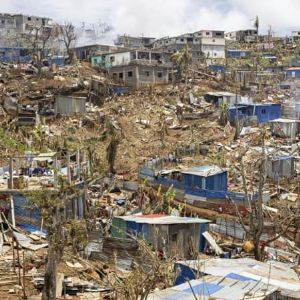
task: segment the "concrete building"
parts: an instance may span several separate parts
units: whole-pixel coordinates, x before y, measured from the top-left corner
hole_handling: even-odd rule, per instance
[[[49,18],[27,15],[19,14],[15,14],[17,15],[13,15],[16,21],[16,30],[20,33],[30,33],[33,27],[37,26],[38,27],[47,27],[51,28],[53,25],[53,20]]]
[[[17,26],[16,22],[16,18],[13,15],[9,14],[0,14],[0,34],[9,34],[16,31]]]
[[[113,51],[116,51],[120,48],[113,46],[97,44],[89,44],[91,45],[86,45],[74,47],[73,50],[74,51],[77,58],[77,59],[82,60],[88,60],[96,56],[100,56],[101,54]],[[95,65],[95,60],[94,63]]]
[[[241,30],[229,32],[225,33],[225,37],[227,40],[239,42],[249,43],[253,42],[257,39],[258,33],[256,29],[248,29],[244,30]]]
[[[200,39],[201,51],[207,59],[208,58],[225,58],[225,46],[224,31],[202,30],[194,33],[195,39],[199,38]]]
[[[189,47],[194,61],[199,60],[205,58],[225,58],[225,45],[224,32],[222,31],[202,30],[194,33],[188,33],[181,35],[173,37],[165,37],[157,40],[152,44],[153,49],[158,49],[164,52],[174,53],[181,50],[187,44]]]
[[[300,37],[300,31],[292,31],[291,34],[292,40],[295,41],[299,39]]]
[[[115,82],[132,88],[137,89],[149,85],[154,85],[167,84],[169,81],[169,67],[164,65],[154,65],[136,62],[133,62],[126,65],[120,66],[116,66],[112,67],[108,70],[110,75]]]
[[[114,43],[116,46],[123,47],[131,49],[133,49],[138,48],[136,49],[145,48],[150,48],[152,43],[155,41],[155,38],[147,37],[142,37],[144,36],[138,37],[134,37],[129,35],[123,34],[125,35],[119,35]]]

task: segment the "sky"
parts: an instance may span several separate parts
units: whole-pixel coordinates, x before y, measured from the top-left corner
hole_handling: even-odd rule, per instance
[[[126,33],[130,35],[158,37],[171,36],[203,29],[215,29],[227,31],[252,28],[255,16],[259,16],[261,33],[266,33],[270,25],[276,36],[290,34],[290,30],[300,30],[300,19],[298,15],[300,10],[300,0],[84,0],[0,0],[1,12],[20,13],[49,17],[58,22],[70,21],[78,26],[83,22],[87,25],[96,24],[100,21],[110,24],[114,29],[109,36]]]

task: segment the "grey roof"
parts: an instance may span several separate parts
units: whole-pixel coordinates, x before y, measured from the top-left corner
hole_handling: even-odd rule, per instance
[[[213,166],[204,166],[194,167],[185,171],[180,172],[183,174],[188,174],[200,176],[205,177],[212,176],[226,172],[226,170],[219,167],[215,165],[211,165]]]
[[[199,218],[181,217],[165,215],[148,215],[150,216],[144,215],[133,215],[129,216],[124,216],[116,217],[122,219],[125,221],[133,221],[137,223],[164,225],[179,224],[196,224],[209,223],[210,221],[206,219]]]
[[[148,300],[172,300],[174,299],[195,300],[193,293],[194,292],[199,300],[219,299],[228,300],[254,299],[259,300],[263,300],[267,296],[276,292],[277,288],[263,283],[249,280],[247,281],[241,281],[236,279],[226,278],[219,276],[213,276],[209,275],[196,280],[192,280],[188,283],[181,284],[165,290],[154,292],[148,296]]]
[[[225,276],[231,273],[264,283],[272,285],[281,289],[300,291],[300,281],[297,273],[287,264],[276,262],[270,262],[266,263],[257,261],[249,258],[231,259],[225,259],[217,258],[219,259],[214,259],[195,261],[197,260],[178,262],[194,269],[199,270],[204,273],[216,276]]]

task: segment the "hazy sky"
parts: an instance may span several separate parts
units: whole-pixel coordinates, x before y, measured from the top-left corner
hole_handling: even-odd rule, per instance
[[[300,30],[300,20],[299,16],[300,6],[300,0],[84,0],[0,0],[2,12],[22,13],[43,16],[48,16],[58,21],[69,20],[78,25],[83,21],[88,25],[96,22],[100,19],[112,25],[115,30],[114,34],[121,33],[158,37],[196,31],[202,29],[219,29],[225,31],[252,27],[256,14],[260,19],[260,26],[264,33],[271,24],[276,35],[289,33],[292,29]]]

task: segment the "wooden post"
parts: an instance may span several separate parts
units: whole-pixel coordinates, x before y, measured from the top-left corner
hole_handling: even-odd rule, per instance
[[[14,202],[13,196],[11,193],[9,197],[10,197],[11,213],[12,221],[12,225],[14,229],[16,225],[15,218]]]
[[[23,299],[25,300],[27,299],[26,294],[26,283],[25,272],[26,274],[25,265],[25,251],[23,251]]]
[[[13,257],[13,272],[16,273],[16,271],[15,266],[16,268],[15,259],[15,246],[14,248],[15,241],[13,237],[12,241],[12,245]]]
[[[56,188],[58,184],[57,179],[58,169],[57,156],[55,155],[53,163],[54,173],[54,187]]]
[[[18,285],[21,286],[21,273],[20,266],[21,268],[20,264],[20,260],[19,249],[19,245],[17,241],[17,252],[18,268]]]
[[[70,154],[68,151],[67,156],[67,175],[68,181],[70,184],[72,180],[71,176],[70,161]]]
[[[8,187],[9,189],[13,189],[13,159],[14,158],[10,157],[9,166],[9,183]]]
[[[78,178],[79,180],[80,178],[81,170],[80,166],[81,168],[80,163],[80,151],[78,147],[76,155],[76,161],[77,167],[76,167]]]

